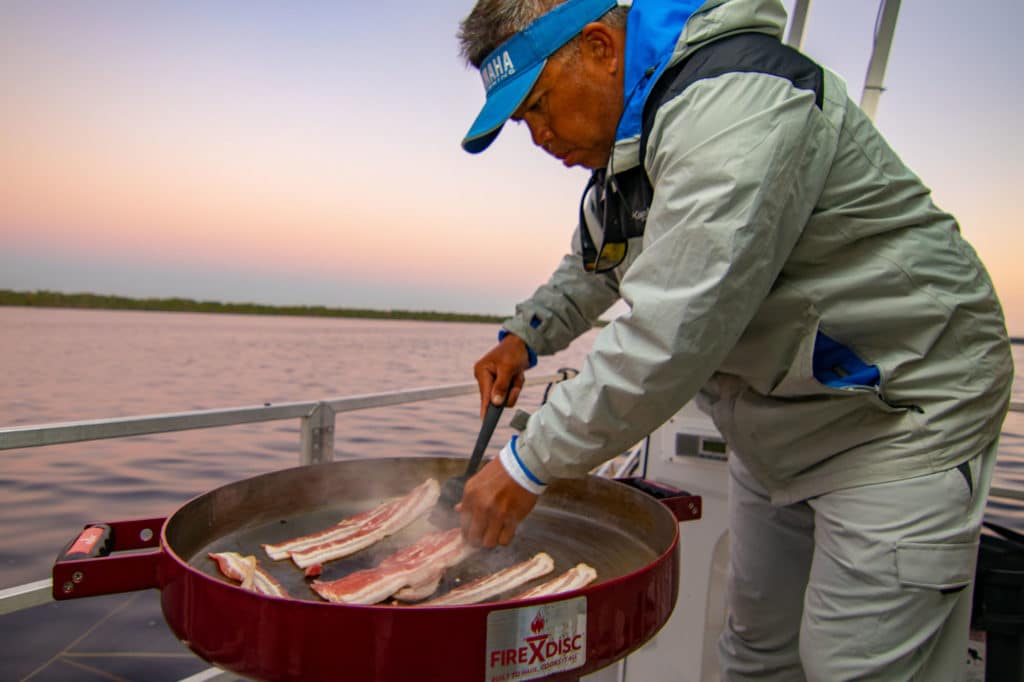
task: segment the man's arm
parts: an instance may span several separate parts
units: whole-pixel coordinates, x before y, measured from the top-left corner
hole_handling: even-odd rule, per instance
[[[573,340],[590,329],[604,312],[618,299],[618,282],[614,274],[594,274],[584,271],[579,250],[579,226],[573,241],[573,253],[566,255],[549,279],[527,300],[518,305],[514,316],[504,321],[500,341],[474,365],[474,373],[480,389],[482,417],[488,402],[501,403],[509,391],[508,405],[515,405],[524,381],[524,371],[535,363],[537,355],[552,354],[567,347]]]
[[[490,401],[500,405],[508,391],[508,405],[515,405],[524,382],[524,374],[538,353],[550,354],[567,347],[572,340],[590,329],[597,320],[618,298],[618,281],[613,273],[593,274],[583,270],[578,230],[574,240],[574,253],[566,256],[546,284],[539,288],[531,298],[517,306],[516,315],[504,322],[501,340],[474,365],[474,374],[480,388],[482,418]],[[456,508],[460,513],[463,532],[474,543],[489,547],[510,542],[520,521],[532,510],[539,495],[538,488],[526,478],[512,479],[501,460],[509,456],[510,446],[506,446],[501,457],[488,463],[466,483],[462,501]]]
[[[536,290],[530,298],[516,306],[515,315],[504,322],[503,327],[520,338],[539,355],[549,355],[564,349],[576,338],[593,327],[601,315],[619,299],[618,284],[613,274],[590,274],[583,269],[580,254],[575,252],[565,256],[547,282]],[[578,243],[578,234],[574,241]]]

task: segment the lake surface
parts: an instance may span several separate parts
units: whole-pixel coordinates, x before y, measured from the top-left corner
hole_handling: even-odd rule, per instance
[[[0,307],[0,427],[305,401],[472,382],[472,363],[496,341],[496,326],[477,324]],[[0,589],[48,578],[55,555],[85,523],[159,517],[173,513],[188,500],[225,483],[298,464],[300,435],[296,420],[0,452]],[[75,680],[85,679],[178,680],[208,667],[176,641],[161,617],[157,591],[148,591],[55,603],[0,617],[0,679]],[[335,457],[469,456],[479,427],[477,397],[468,396],[337,415]],[[1024,414],[1012,413],[1006,421],[994,485],[1024,491]],[[562,367],[579,367],[597,332],[589,332],[564,353],[542,359],[531,375],[549,375]],[[989,519],[1024,530],[1024,503],[990,500]],[[518,406],[531,412],[541,404],[544,386],[528,387]],[[491,443],[492,455],[511,434],[506,414]],[[1024,346],[1014,346],[1015,364],[1024,367]],[[1024,381],[1016,380],[1014,400],[1024,400]]]

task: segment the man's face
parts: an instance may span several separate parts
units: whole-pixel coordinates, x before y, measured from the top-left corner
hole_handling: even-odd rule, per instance
[[[622,90],[621,57],[611,42],[605,40],[603,27],[597,43],[589,38],[586,28],[579,44],[569,46],[550,57],[531,91],[511,118],[518,122],[523,121],[529,126],[533,142],[558,159],[567,167],[581,166],[591,169],[606,167],[615,139],[615,134],[622,111]]]

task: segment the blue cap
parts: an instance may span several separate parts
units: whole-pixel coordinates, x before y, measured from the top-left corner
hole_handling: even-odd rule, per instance
[[[462,148],[471,153],[479,153],[488,147],[497,136],[505,123],[527,96],[538,78],[549,56],[571,40],[589,23],[598,19],[618,4],[616,0],[568,0],[530,23],[526,28],[510,37],[481,62],[480,71],[486,93],[485,104],[462,142]]]

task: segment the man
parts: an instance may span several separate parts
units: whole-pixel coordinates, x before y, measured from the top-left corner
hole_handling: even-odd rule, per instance
[[[986,271],[950,216],[933,205],[928,190],[892,151],[834,74],[780,43],[786,13],[778,0],[636,0],[628,11],[611,0],[555,0],[481,0],[460,27],[463,53],[484,77],[487,101],[462,145],[475,154],[490,145],[508,118],[529,126],[534,143],[566,164],[595,170],[582,201],[572,253],[504,326],[499,343],[474,366],[483,402],[516,398],[535,355],[556,352],[586,330],[620,297],[630,309],[601,331],[578,376],[557,386],[520,435],[468,483],[460,509],[468,538],[486,546],[507,543],[552,479],[579,476],[640,440],[695,397],[731,446],[729,619],[719,645],[724,679],[956,679],[963,666],[978,534],[1012,378],[1012,361],[1002,313]]]

